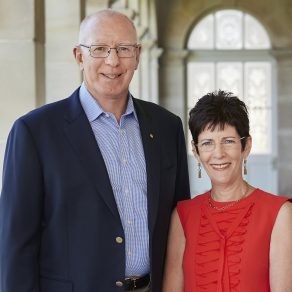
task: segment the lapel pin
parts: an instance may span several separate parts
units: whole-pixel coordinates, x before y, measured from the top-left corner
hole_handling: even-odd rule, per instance
[[[153,139],[154,137],[154,136],[151,132],[150,134],[150,138]]]

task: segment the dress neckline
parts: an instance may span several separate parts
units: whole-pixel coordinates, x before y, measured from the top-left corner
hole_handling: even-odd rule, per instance
[[[210,189],[209,191],[205,193],[206,197],[206,202],[209,208],[215,211],[221,212],[229,210],[236,208],[241,207],[244,205],[249,203],[254,200],[255,195],[256,196],[258,189],[259,188],[255,188],[252,192],[245,197],[238,201],[237,200],[233,201],[229,201],[225,202],[216,201],[212,198],[210,196]],[[209,200],[212,200],[212,205],[216,207],[217,208],[213,208],[210,204]],[[231,204],[231,206],[226,208],[223,207],[228,206]],[[220,209],[222,210],[217,210]]]

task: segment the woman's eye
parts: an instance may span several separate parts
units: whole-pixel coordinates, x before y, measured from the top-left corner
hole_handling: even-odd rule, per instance
[[[203,141],[201,145],[204,146],[209,146],[213,144],[213,142],[211,141],[205,141],[204,143]]]
[[[225,141],[224,139],[224,144],[234,144],[235,142],[235,140],[231,139],[226,139]]]

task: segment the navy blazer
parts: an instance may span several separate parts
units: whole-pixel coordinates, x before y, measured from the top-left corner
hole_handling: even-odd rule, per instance
[[[18,119],[13,126],[8,138],[4,161],[2,191],[0,201],[0,292],[105,292],[124,291],[123,287],[116,286],[116,281],[124,280],[125,264],[125,250],[124,241],[115,239],[119,237],[124,238],[124,233],[105,164],[88,120],[79,101],[79,88],[68,98],[39,108]],[[181,120],[175,115],[152,103],[133,99],[140,126],[146,162],[151,274],[153,292],[161,292],[162,280],[170,215],[177,201],[189,198],[189,186],[185,143]]]

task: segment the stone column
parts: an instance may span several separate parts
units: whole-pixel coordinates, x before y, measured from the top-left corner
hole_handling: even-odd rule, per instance
[[[43,74],[44,70],[43,61],[43,44],[44,38],[40,36],[43,29],[43,18],[39,18],[39,15],[43,15],[43,1],[35,1],[31,0],[23,1],[12,0],[8,1],[0,1],[0,8],[1,13],[0,22],[0,62],[2,66],[0,73],[1,94],[0,99],[0,190],[2,183],[2,169],[4,150],[8,133],[15,119],[36,107],[38,103],[38,94],[42,94],[44,86]]]
[[[287,50],[283,51],[273,51],[273,56],[276,58],[278,66],[278,77],[277,75],[278,83],[278,130],[278,162],[276,166],[278,169],[278,184],[279,194],[288,196],[292,198],[292,154],[291,150],[292,140],[292,131],[291,127],[292,123],[292,85],[291,81],[292,71],[292,50]]]
[[[81,21],[85,15],[85,0],[65,0],[61,1],[57,0],[47,0],[45,8],[46,14],[46,103],[51,102],[65,98],[73,92],[81,83],[81,74],[79,68],[76,63],[73,54],[73,47],[78,44],[78,38],[79,26]]]
[[[161,88],[160,97],[160,104],[174,113],[179,116],[180,116],[185,126],[186,123],[186,77],[185,60],[189,52],[186,50],[173,49],[173,50],[168,49],[162,56],[160,66],[160,84]]]
[[[156,46],[155,46],[151,49],[150,56],[150,87],[151,93],[150,91],[151,101],[154,102],[160,105],[159,88],[159,59],[163,51],[163,49],[159,48]]]

